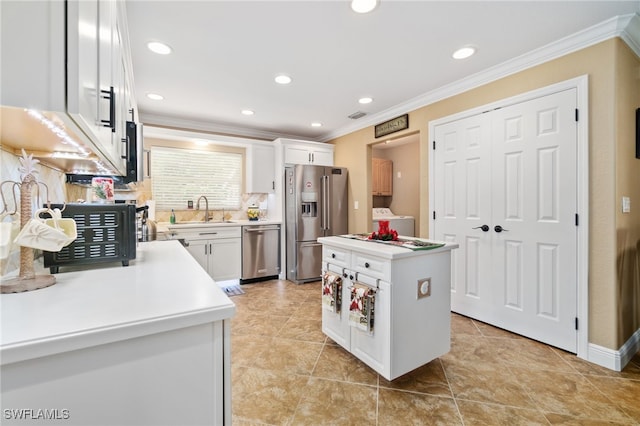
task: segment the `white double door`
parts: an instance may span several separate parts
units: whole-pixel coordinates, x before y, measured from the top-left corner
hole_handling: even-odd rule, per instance
[[[575,353],[577,348],[576,314],[577,304],[577,159],[576,88],[563,91],[455,121],[436,125],[434,129],[436,145],[434,153],[434,235],[436,239],[458,242],[460,248],[453,253],[452,274],[452,311],[477,319]]]

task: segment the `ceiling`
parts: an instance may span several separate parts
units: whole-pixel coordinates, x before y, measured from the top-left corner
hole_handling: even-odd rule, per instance
[[[640,12],[640,1],[413,1],[383,0],[370,14],[355,14],[345,1],[168,1],[130,0],[126,2],[135,88],[141,121],[148,124],[267,139],[285,137],[324,141],[385,120],[409,111],[447,88],[451,91],[469,89],[462,82],[485,79],[490,71],[540,61],[542,48],[570,36],[616,17]],[[145,48],[148,41],[162,41],[174,49],[170,55],[158,55]],[[475,45],[478,53],[460,61],[452,58],[453,51],[465,45]],[[274,77],[281,73],[292,76],[293,82],[286,86],[275,84]],[[147,98],[146,93],[159,93],[165,100],[154,101]],[[365,96],[373,98],[372,104],[360,105],[357,100]],[[365,117],[355,120],[347,117],[356,112],[364,112]],[[255,111],[253,116],[241,115],[243,108]],[[583,47],[589,43],[589,37],[578,38]],[[312,122],[321,122],[323,127],[311,127]]]

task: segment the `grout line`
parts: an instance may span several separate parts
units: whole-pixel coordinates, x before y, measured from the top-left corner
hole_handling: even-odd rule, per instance
[[[457,400],[457,398],[453,390],[442,359],[438,356],[438,362],[439,362],[446,380],[453,400],[460,420],[462,425],[464,426],[465,424],[464,419],[461,413]]]
[[[545,414],[545,412],[526,385],[522,383],[517,383],[524,392],[532,403],[536,406],[535,411],[539,412],[547,422],[548,424],[552,424],[551,423]],[[505,362],[504,366],[512,377],[514,376],[514,368],[519,367]],[[512,407],[512,406],[501,404],[500,405],[507,407]],[[513,407],[523,409],[525,407]],[[542,371],[548,371],[547,369]]]
[[[376,389],[376,407],[375,422],[376,426],[380,425],[379,424],[379,414],[380,394],[380,376],[381,375],[377,374]]]

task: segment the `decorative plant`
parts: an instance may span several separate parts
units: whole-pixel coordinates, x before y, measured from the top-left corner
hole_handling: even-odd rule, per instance
[[[379,228],[377,232],[374,231],[368,238],[371,240],[396,241],[398,240],[398,234],[396,230],[389,228],[389,221],[379,220]]]

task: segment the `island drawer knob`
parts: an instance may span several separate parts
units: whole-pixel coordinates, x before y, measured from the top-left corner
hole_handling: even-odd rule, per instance
[[[371,265],[367,262],[365,262],[364,266],[366,267],[364,268],[369,268],[370,266]]]
[[[332,252],[331,257],[335,259],[336,256],[334,252],[333,254]]]

